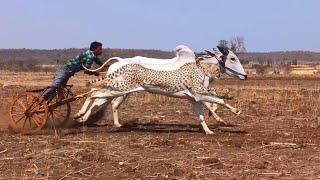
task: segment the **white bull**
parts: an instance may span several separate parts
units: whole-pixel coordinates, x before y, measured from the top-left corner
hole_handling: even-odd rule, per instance
[[[160,70],[167,69],[171,69],[168,71],[175,71],[183,66],[186,63],[195,62],[195,58],[194,54],[190,49],[185,46],[178,46],[176,49],[176,57],[170,60],[163,60],[153,59],[142,57],[138,57],[123,59],[117,58],[120,62],[113,65],[109,68],[107,76],[111,75],[121,67],[129,63],[133,63],[138,62],[144,66],[153,69]],[[93,110],[97,110],[107,106],[111,102],[113,102],[114,122],[116,126],[119,126],[117,110],[119,106],[124,100],[128,92],[124,93],[123,96],[118,97],[114,100],[112,99],[119,95],[117,92],[116,94],[112,93],[104,97],[100,94],[103,92],[96,92],[92,94],[94,94],[95,99],[88,98],[79,112],[80,115],[85,114],[79,121],[86,121],[89,117]],[[218,47],[221,53],[217,54],[218,58],[214,55],[209,58],[202,61],[201,63],[215,64],[219,64],[221,70],[226,73],[230,75],[239,77],[241,79],[246,79],[246,75],[237,57],[233,52],[223,48]],[[194,111],[200,119],[202,125],[204,129],[207,134],[212,134],[212,131],[208,129],[204,121],[203,116],[203,111],[202,104],[209,109],[216,119],[222,121],[215,113],[216,106],[210,109],[210,104],[204,100],[200,102],[202,103],[196,101],[197,97],[187,92],[167,92],[162,90],[155,86],[144,85],[142,89],[137,89],[133,91],[139,91],[144,90],[149,92],[156,93],[179,98],[184,98],[188,99],[192,102]],[[224,103],[223,100],[216,97],[208,101],[215,104],[221,104],[229,109],[236,114],[240,113],[236,109],[227,104]],[[209,83],[213,78],[212,74],[203,74],[202,84],[206,87],[208,87]],[[102,97],[104,98],[96,98],[98,97]],[[219,57],[221,57],[221,61]]]

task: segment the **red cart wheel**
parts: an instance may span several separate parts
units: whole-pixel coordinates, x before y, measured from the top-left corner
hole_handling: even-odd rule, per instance
[[[48,119],[48,107],[46,102],[42,99],[40,95],[35,93],[29,92],[24,92],[26,93],[19,94],[13,101],[11,105],[10,112],[10,125],[14,131],[21,133],[28,134],[38,131],[43,128],[43,127],[46,123]]]
[[[66,127],[66,123],[67,125],[70,117],[71,111],[71,107],[70,103],[65,103],[67,104],[64,104],[54,108],[52,107],[50,107],[50,103],[48,108],[49,110],[48,117],[49,119],[47,123],[47,127],[48,125],[51,129],[52,128]],[[50,102],[55,103],[60,102],[55,98]]]

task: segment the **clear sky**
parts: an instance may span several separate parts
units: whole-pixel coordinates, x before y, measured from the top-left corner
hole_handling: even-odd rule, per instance
[[[234,36],[244,36],[248,52],[255,52],[298,50],[320,51],[320,0],[186,0],[0,0],[0,15],[1,19],[0,38],[0,48],[21,48],[46,49],[79,48],[88,47],[91,42],[95,40],[102,42],[105,48],[134,48],[170,50],[180,44],[185,44],[197,51],[211,48],[217,45],[219,40],[224,39],[228,40]]]

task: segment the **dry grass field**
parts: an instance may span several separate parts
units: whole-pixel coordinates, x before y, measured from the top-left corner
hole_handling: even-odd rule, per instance
[[[79,125],[71,129],[45,130],[36,135],[23,135],[11,133],[8,129],[8,110],[13,97],[27,89],[32,89],[49,85],[53,76],[53,73],[19,73],[1,72],[0,87],[0,179],[176,179],[320,179],[320,88],[319,77],[257,77],[242,81],[228,78],[217,80],[216,87],[227,88],[235,99],[225,101],[241,110],[242,114],[237,117],[224,108],[219,108],[217,112],[230,125],[226,126],[219,125],[210,118],[206,119],[209,127],[215,131],[215,135],[206,135],[191,110],[191,104],[187,101],[143,93],[131,95],[120,109],[120,121],[124,126],[120,128],[112,127],[112,116],[109,108],[102,118],[103,125],[97,126],[89,126]],[[84,85],[87,80],[95,78],[91,76],[79,75],[71,79],[70,84],[75,84],[75,93],[81,93],[90,90]],[[73,113],[81,107],[83,100],[72,102]]]

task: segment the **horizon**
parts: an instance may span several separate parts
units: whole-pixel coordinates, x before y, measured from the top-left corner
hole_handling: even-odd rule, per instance
[[[50,51],[59,50],[57,51],[63,50],[80,49],[78,50],[85,49],[89,49],[86,47],[82,47],[84,48],[72,48],[54,49],[42,49],[24,48],[0,48],[0,50],[45,50]],[[303,50],[289,50],[287,51],[276,51],[258,52],[252,52],[248,51],[244,52],[241,52],[241,54],[244,53],[280,53],[295,52],[299,52],[316,53],[320,53],[320,52],[315,51]],[[156,51],[171,52],[174,50],[170,50],[152,49],[144,49],[138,48],[140,49],[132,48],[112,48],[106,47],[108,48],[103,47],[103,50],[109,49],[114,50],[148,50],[152,51],[152,50]],[[194,51],[195,53],[200,52],[202,52],[206,49],[202,49],[204,50]],[[208,50],[207,48],[206,50]],[[210,48],[209,50],[211,50]]]
[[[32,49],[47,50],[77,48],[75,49],[87,48],[92,41],[101,41],[104,48],[117,49],[137,49],[171,51],[179,44],[185,44],[196,52],[216,47],[220,40],[229,40],[233,37],[242,36],[245,40],[245,45],[248,52],[259,53],[297,51],[320,52],[320,46],[317,37],[320,31],[320,24],[313,21],[320,18],[320,13],[316,7],[320,7],[320,1],[312,0],[304,2],[297,0],[286,0],[280,1],[272,0],[265,2],[231,0],[227,2],[206,0],[196,1],[187,0],[183,2],[176,0],[165,0],[161,1],[139,0],[135,1],[127,0],[110,1],[96,0],[91,1],[77,0],[64,1],[60,0],[52,1],[33,0],[28,1],[6,0],[0,2],[0,14],[3,18],[3,24],[7,25],[0,32],[0,49]]]

